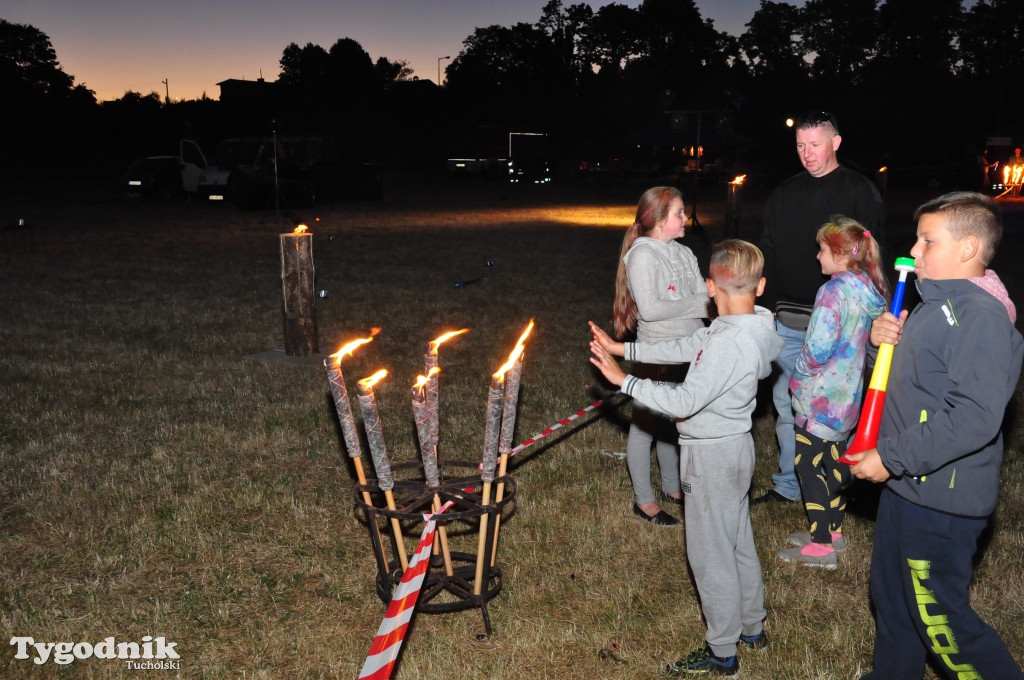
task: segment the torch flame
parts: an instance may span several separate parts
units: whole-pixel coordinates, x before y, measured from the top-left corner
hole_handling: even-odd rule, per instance
[[[305,233],[308,229],[307,225],[303,224],[299,224],[294,228],[293,234],[301,234]]]
[[[461,334],[466,333],[471,329],[465,328],[460,330],[447,332],[435,339],[429,342],[430,352],[431,354],[436,355],[439,347],[441,344],[451,338]]]
[[[730,183],[731,184],[740,185],[744,183],[746,177],[745,173],[744,175],[739,175],[734,178]]]
[[[883,173],[887,172],[888,168],[884,165],[880,167],[878,171],[879,173]]]
[[[370,376],[358,381],[359,386],[365,390],[369,390],[378,382],[385,377],[388,373],[386,369],[381,369]]]
[[[525,342],[534,326],[534,320],[531,320],[528,325],[521,335],[515,347],[510,354],[508,360],[491,376],[498,379],[503,379],[505,373],[513,367],[525,350]]]
[[[346,355],[351,356],[356,348],[372,341],[374,336],[379,333],[381,329],[377,327],[373,327],[370,332],[370,336],[365,338],[354,340],[342,346],[338,351],[330,356],[335,359],[336,363],[340,364],[342,357]]]
[[[1003,165],[1003,176],[1005,185],[1021,185],[1024,178],[1024,166],[1018,165]]]
[[[435,366],[430,369],[427,376],[422,375],[418,375],[412,389],[418,390],[421,395],[426,385],[434,375],[440,372],[440,368]]]

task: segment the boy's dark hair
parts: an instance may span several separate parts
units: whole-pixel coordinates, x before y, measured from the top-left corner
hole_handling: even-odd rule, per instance
[[[795,119],[794,126],[795,130],[806,130],[821,126],[831,129],[833,135],[839,135],[838,123],[834,115],[826,111],[813,111],[801,114]]]
[[[754,244],[738,239],[726,239],[714,245],[710,256],[709,273],[716,286],[734,294],[755,294],[763,271],[764,257],[761,251]]]
[[[981,257],[984,264],[988,265],[994,257],[1002,235],[1002,227],[1000,213],[995,201],[992,197],[976,192],[958,191],[948,193],[925,203],[916,210],[914,216],[915,223],[924,215],[940,214],[946,218],[945,228],[955,240],[959,241],[968,236],[974,235],[981,243]]]

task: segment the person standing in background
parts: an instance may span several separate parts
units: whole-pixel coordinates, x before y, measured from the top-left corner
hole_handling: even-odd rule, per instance
[[[883,233],[885,216],[884,204],[877,188],[867,177],[839,163],[837,153],[842,140],[836,118],[826,110],[802,114],[795,122],[796,149],[804,171],[789,178],[773,191],[765,204],[760,247],[766,259],[765,274],[767,286],[762,302],[767,308],[774,309],[776,330],[786,345],[775,363],[773,401],[777,412],[776,433],[779,449],[779,471],[772,476],[773,487],[751,501],[755,505],[768,502],[800,502],[801,492],[794,466],[795,452],[794,413],[789,385],[796,360],[802,349],[816,294],[825,279],[816,260],[818,246],[815,237],[820,227],[838,213],[852,218],[874,234],[884,247]]]

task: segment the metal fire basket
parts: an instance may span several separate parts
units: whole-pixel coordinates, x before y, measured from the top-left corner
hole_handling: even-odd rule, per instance
[[[445,613],[480,607],[486,633],[492,634],[487,602],[501,591],[503,584],[502,570],[495,562],[496,543],[494,539],[496,520],[516,495],[515,481],[509,474],[495,478],[492,485],[504,485],[502,498],[484,505],[481,491],[483,484],[478,463],[447,461],[439,464],[441,483],[437,488],[429,487],[423,479],[408,479],[422,474],[422,464],[415,462],[394,465],[394,471],[407,479],[395,475],[393,491],[396,509],[366,503],[362,494],[367,491],[376,504],[383,498],[376,479],[367,478],[366,485],[355,485],[355,500],[379,530],[370,532],[377,569],[376,588],[378,595],[385,604],[389,603],[404,574],[398,555],[399,549],[389,526],[393,518],[401,522],[403,535],[420,535],[425,514],[432,514],[436,496],[442,505],[451,501],[454,505],[437,517],[438,527],[433,551],[416,606],[417,610],[426,613]],[[481,519],[487,517],[483,553],[448,550],[452,572],[448,575],[444,555],[436,548],[440,527],[446,527],[448,539],[460,544],[479,536]],[[480,593],[475,595],[476,569],[481,556],[483,565]],[[382,543],[389,539],[392,558],[388,558]]]

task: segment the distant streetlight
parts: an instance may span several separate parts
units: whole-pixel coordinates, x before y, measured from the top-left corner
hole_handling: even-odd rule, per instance
[[[437,57],[437,85],[440,86],[441,84],[441,74],[440,65],[442,60],[447,60],[452,58],[449,56]]]

